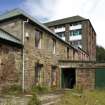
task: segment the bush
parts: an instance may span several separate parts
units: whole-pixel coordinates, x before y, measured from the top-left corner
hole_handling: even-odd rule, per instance
[[[36,94],[34,93],[31,99],[28,104],[29,105],[41,105],[41,101],[38,99]]]

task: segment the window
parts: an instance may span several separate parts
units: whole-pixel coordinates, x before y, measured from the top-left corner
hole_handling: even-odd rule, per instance
[[[41,48],[41,42],[42,32],[38,30],[36,30],[35,33],[35,47],[37,48]]]
[[[82,45],[82,44],[81,40],[75,40],[77,41],[72,41],[71,44],[74,45]]]
[[[67,59],[69,59],[69,48],[67,46]]]
[[[56,84],[56,66],[52,66],[51,69],[52,69],[51,74],[51,82],[52,86],[55,86]]]
[[[57,27],[54,29],[55,33],[57,33],[65,31],[65,27],[63,26],[59,27]]]
[[[80,29],[76,29],[78,30],[71,30],[70,32],[70,36],[74,36],[81,35],[82,34],[82,30]]]
[[[56,40],[53,39],[53,54],[55,54],[56,50]]]
[[[35,84],[38,85],[41,83],[41,74],[42,66],[44,65],[36,63],[35,66]]]
[[[60,38],[61,36],[61,39],[65,40],[65,33],[63,32],[59,32],[61,33],[57,33]]]

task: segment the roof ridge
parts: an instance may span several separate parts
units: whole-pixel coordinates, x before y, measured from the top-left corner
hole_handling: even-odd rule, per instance
[[[75,15],[73,16],[67,17],[59,19],[48,21],[50,22],[46,22],[43,24],[46,24],[52,22],[59,21],[72,18],[79,17],[83,19],[87,19],[79,15]]]

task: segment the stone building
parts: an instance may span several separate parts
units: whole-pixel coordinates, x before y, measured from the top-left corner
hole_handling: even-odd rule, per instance
[[[0,28],[5,34],[0,33],[0,36],[6,38],[5,42],[8,43],[10,39],[11,44],[5,44],[0,41],[1,45],[2,44],[3,48],[0,47],[2,49],[0,52],[0,66],[4,65],[3,66],[3,69],[0,69],[0,87],[2,81],[6,83],[8,83],[4,86],[15,84],[14,83],[19,85],[22,86],[23,90],[30,90],[31,86],[35,85],[39,85],[44,86],[53,87],[53,86],[58,88],[61,87],[68,88],[72,88],[79,83],[84,79],[81,80],[81,75],[87,80],[88,78],[90,82],[91,78],[95,78],[90,76],[94,75],[94,71],[85,71],[82,73],[77,70],[75,70],[71,67],[68,73],[71,75],[67,75],[67,77],[64,82],[67,83],[62,85],[62,69],[59,65],[59,60],[81,61],[89,61],[89,57],[90,57],[89,53],[80,48],[76,48],[74,47],[66,41],[62,40],[59,36],[45,26],[34,18],[32,17],[24,11],[19,9],[15,9],[15,10],[10,11],[0,16]],[[2,53],[5,48],[8,49],[8,53]],[[3,78],[2,72],[4,71],[8,72],[7,73]],[[93,87],[93,79],[88,85]],[[70,82],[72,78],[73,82],[69,84],[69,80]],[[65,76],[67,71],[63,71]],[[10,78],[8,74],[8,73],[11,73]],[[4,78],[9,78],[10,80],[6,79]],[[78,81],[76,78],[80,78]],[[88,75],[88,76],[85,75],[89,74]]]
[[[96,59],[96,33],[89,19],[87,19],[77,15],[78,16],[75,16],[67,18],[57,20],[45,23],[45,25],[55,32],[59,36],[64,40],[68,42],[75,47],[79,47],[81,48],[89,54],[89,58],[91,61],[95,61]]]

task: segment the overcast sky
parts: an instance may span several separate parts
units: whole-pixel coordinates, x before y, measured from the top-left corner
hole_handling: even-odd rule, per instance
[[[1,13],[11,9],[18,8],[20,8],[26,10],[29,14],[33,16],[42,22],[53,20],[59,19],[76,15],[79,15],[86,18],[90,19],[91,22],[97,34],[97,44],[103,46],[105,49],[105,33],[104,29],[105,17],[105,0],[0,0],[0,11]]]

